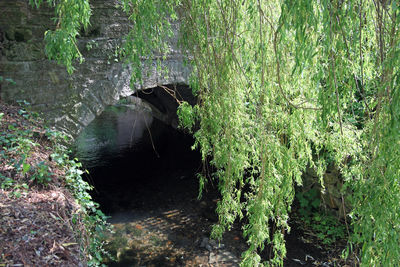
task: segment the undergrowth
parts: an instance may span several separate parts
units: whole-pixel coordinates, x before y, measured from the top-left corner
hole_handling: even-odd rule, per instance
[[[103,249],[104,241],[104,233],[110,231],[110,227],[106,222],[106,217],[99,208],[99,205],[93,201],[89,193],[92,188],[87,182],[82,179],[83,170],[80,162],[76,159],[71,159],[69,156],[70,151],[62,144],[66,143],[66,137],[59,132],[46,128],[39,127],[43,122],[40,118],[38,113],[28,112],[24,107],[30,104],[24,102],[20,102],[21,107],[18,111],[17,118],[10,122],[4,120],[5,113],[0,113],[0,126],[3,130],[0,136],[0,159],[6,171],[0,174],[0,187],[11,192],[14,197],[19,198],[23,194],[35,187],[46,188],[52,183],[54,174],[52,171],[51,162],[55,162],[57,168],[64,173],[64,186],[67,187],[74,197],[80,208],[78,212],[73,215],[72,221],[74,232],[79,243],[83,261],[86,261],[89,266],[99,266],[107,252]],[[50,158],[42,160],[33,159],[34,148],[46,145],[45,150],[53,151]]]
[[[296,193],[296,198],[299,203],[299,208],[298,210],[299,218],[302,223],[301,228],[306,231],[306,230],[310,231],[312,235],[316,237],[323,245],[331,245],[339,240],[343,240],[347,237],[346,228],[344,224],[336,217],[328,211],[321,209],[321,201],[317,190],[314,188],[304,192],[300,192]]]

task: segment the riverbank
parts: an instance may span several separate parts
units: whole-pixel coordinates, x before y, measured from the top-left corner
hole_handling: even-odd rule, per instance
[[[101,222],[101,214],[93,216],[88,209],[91,204],[95,212],[95,206],[86,192],[89,186],[80,179],[79,164],[68,159],[62,148],[57,146],[58,133],[43,129],[43,122],[38,115],[27,112],[23,107],[10,106],[0,102],[0,240],[0,266],[83,266],[101,261],[101,254],[98,258],[92,256],[94,251],[99,250],[101,244],[97,244],[92,225]]]

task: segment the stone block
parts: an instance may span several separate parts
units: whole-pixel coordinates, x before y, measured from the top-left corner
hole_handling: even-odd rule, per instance
[[[93,14],[93,18],[107,19],[107,18],[111,19],[113,18],[117,18],[125,15],[122,10],[116,8],[115,5],[110,5],[107,7],[102,6],[100,7],[95,7]]]
[[[5,28],[5,26],[17,25],[21,25],[25,23],[27,15],[25,9],[26,11],[26,3],[22,3],[19,1],[10,1],[2,0],[0,3],[1,16],[0,17],[0,28]]]
[[[51,69],[56,69],[56,67],[50,65],[50,61],[46,60],[39,60],[35,61],[29,62],[26,64],[28,64],[29,72],[34,73],[39,72],[46,69],[50,67],[54,67]]]
[[[43,41],[44,37],[46,31],[50,28],[42,25],[38,25],[38,26],[33,25],[31,26],[32,36],[32,40],[34,40],[36,42],[41,42],[42,44],[43,49],[44,47],[45,46]]]
[[[29,69],[29,63],[25,62],[0,61],[0,69],[3,73],[7,73],[7,77],[14,76],[14,73],[22,72],[26,73]]]
[[[73,119],[68,115],[63,115],[63,116],[55,118],[54,123],[57,129],[59,129],[65,133],[76,133],[83,127],[79,123]]]
[[[111,58],[114,58],[115,52],[118,46],[121,42],[115,39],[110,39],[99,38],[95,39],[88,39],[80,40],[78,45],[80,50],[85,58],[93,60],[98,59],[106,59],[109,61],[113,62]]]
[[[28,101],[32,104],[36,105],[45,104],[50,105],[54,103],[54,95],[52,94],[47,93],[43,93],[41,94],[35,94],[29,95],[29,99]]]
[[[130,25],[129,24],[113,23],[114,24],[109,24],[104,26],[103,28],[104,34],[110,38],[119,38],[122,36],[123,36],[128,33],[130,29]]]
[[[90,122],[94,120],[96,116],[96,113],[95,113],[90,109],[88,105],[82,105],[79,111],[79,122],[85,126],[87,126]]]
[[[56,26],[53,19],[55,16],[55,15],[54,11],[44,12],[43,11],[39,13],[39,12],[35,11],[36,14],[29,14],[31,15],[27,17],[26,22],[27,25],[43,27],[54,30]]]
[[[114,8],[118,5],[120,4],[119,0],[110,0],[106,1],[102,0],[91,0],[90,3],[93,9],[107,9]]]
[[[13,41],[15,42],[10,42],[5,48],[4,53],[7,60],[12,61],[31,61],[43,59],[45,58],[44,50],[41,43],[33,43],[19,42]]]
[[[325,192],[324,194],[321,194],[321,197],[323,202],[329,209],[334,210],[338,210],[339,208],[339,206],[337,204],[337,199],[330,194],[329,192]]]

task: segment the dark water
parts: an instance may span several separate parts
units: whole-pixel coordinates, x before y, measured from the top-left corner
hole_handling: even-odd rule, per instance
[[[101,205],[101,209],[107,214],[114,214],[125,210],[154,209],[167,205],[170,201],[185,200],[185,196],[196,197],[198,183],[194,174],[199,171],[200,163],[199,153],[191,149],[193,138],[175,129],[152,117],[148,111],[131,109],[124,106],[119,107],[110,107],[91,123],[79,137],[76,142],[77,150],[76,155],[89,171],[88,180],[95,188],[92,196]]]
[[[107,266],[207,266],[212,259],[221,259],[213,266],[238,266],[240,255],[247,248],[241,237],[240,226],[224,235],[223,243],[226,248],[211,252],[201,246],[202,241],[209,236],[217,197],[211,191],[206,194],[208,199],[197,200],[198,184],[196,173],[200,172],[201,161],[199,153],[190,149],[194,141],[192,137],[176,130],[151,116],[149,111],[124,106],[110,107],[87,127],[76,141],[76,155],[90,172],[86,178],[96,189],[91,193],[95,201],[99,203],[102,211],[111,216],[109,221],[115,228],[115,234],[109,238],[110,244],[107,249],[116,260],[106,262]],[[319,249],[298,239],[303,233],[294,226],[291,234],[286,237],[288,253],[284,266],[316,266],[306,262],[304,256],[311,255],[317,259],[323,258]],[[300,258],[302,263],[297,263]]]
[[[109,107],[91,123],[87,126],[77,139],[75,144],[76,152],[76,156],[82,161],[86,168],[94,168],[109,165],[112,159],[124,157],[125,152],[131,152],[142,149],[144,142],[148,141],[145,135],[148,130],[152,127],[153,119],[150,112],[148,111],[125,105],[113,106]],[[151,131],[153,135],[168,127],[165,125],[160,125],[156,122]]]

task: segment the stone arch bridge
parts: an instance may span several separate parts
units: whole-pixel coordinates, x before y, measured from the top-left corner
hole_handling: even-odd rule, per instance
[[[156,70],[156,57],[152,66],[146,71],[150,74],[144,78],[143,82],[130,89],[130,80],[131,70],[115,58],[115,50],[122,41],[123,36],[129,31],[130,24],[126,16],[116,6],[119,0],[91,0],[92,11],[91,24],[90,28],[79,37],[79,47],[85,58],[84,63],[76,66],[76,70],[72,75],[68,75],[64,67],[46,59],[44,52],[43,36],[45,31],[54,27],[51,19],[54,15],[53,11],[44,5],[38,10],[30,6],[28,0],[1,0],[0,5],[1,14],[0,19],[0,76],[11,79],[15,82],[3,81],[0,85],[0,98],[6,102],[14,102],[18,100],[27,100],[35,110],[43,112],[48,123],[70,136],[74,137],[109,105],[115,104],[120,98],[130,96],[141,90],[155,88],[155,94],[148,100],[156,106],[161,103],[161,113],[157,112],[164,120],[168,120],[171,124],[176,125],[176,121],[172,114],[177,105],[156,87],[160,85],[168,85],[172,88],[179,88],[181,96],[190,97],[191,93],[187,85],[190,72],[189,68],[184,66],[183,57],[177,48],[176,38],[171,40],[172,53],[162,62],[162,66],[168,68],[169,78],[165,77]]]

